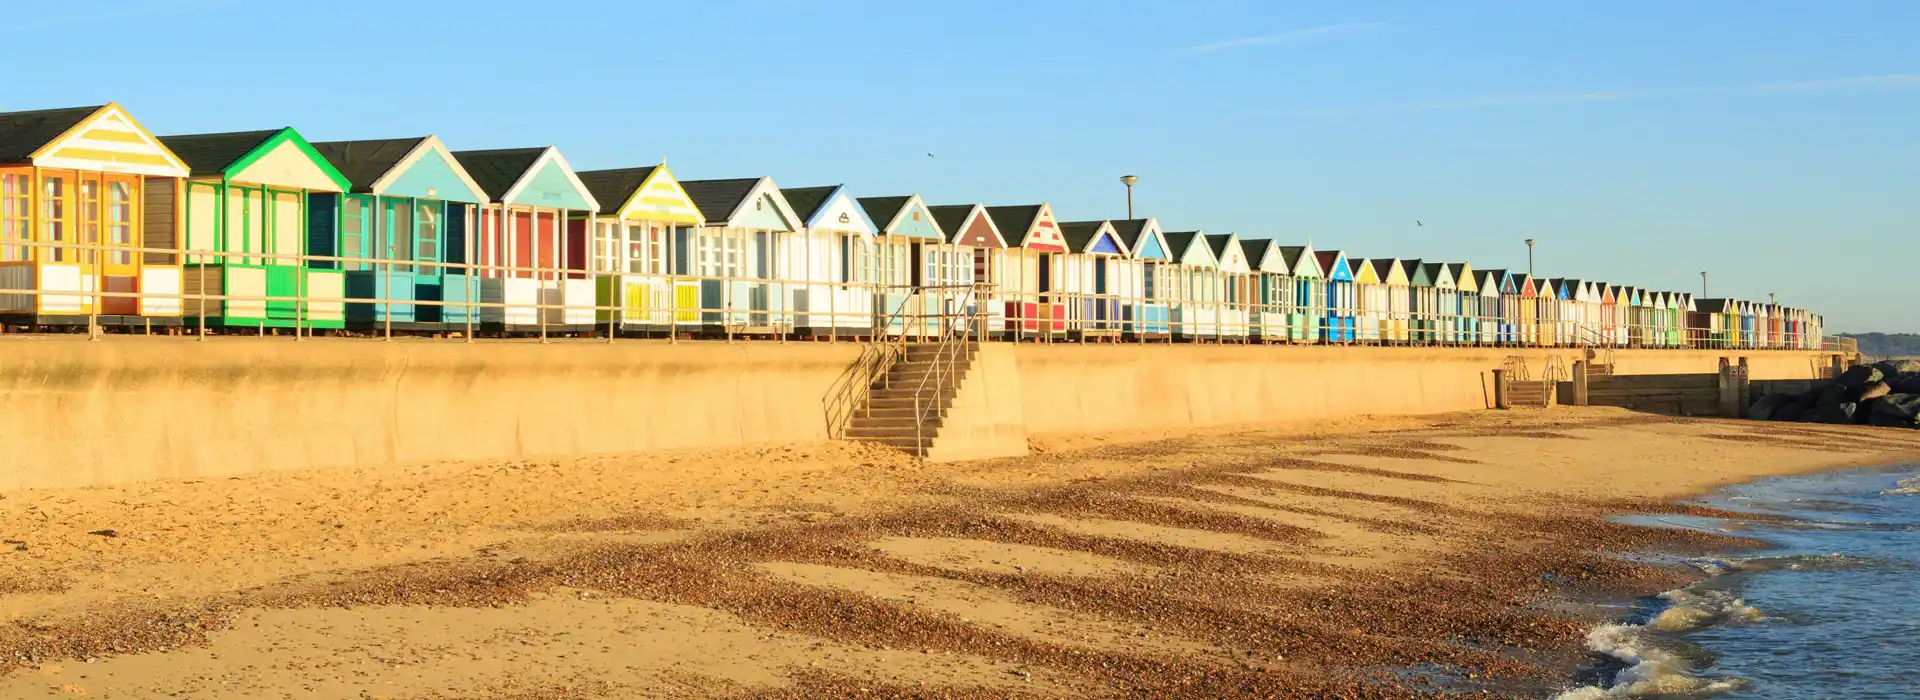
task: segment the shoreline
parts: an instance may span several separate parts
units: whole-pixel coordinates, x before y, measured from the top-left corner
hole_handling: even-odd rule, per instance
[[[75,690],[124,698],[167,687],[205,696],[451,698],[822,696],[930,692],[946,697],[1319,694],[1340,697],[1412,697],[1432,688],[1413,668],[1456,689],[1525,694],[1570,685],[1590,619],[1543,604],[1673,589],[1674,573],[1618,560],[1612,552],[1726,546],[1732,537],[1609,524],[1613,514],[1674,511],[1672,504],[1752,479],[1920,459],[1920,437],[1902,431],[1665,418],[1609,409],[1560,409],[1215,428],[1152,441],[1090,436],[1037,442],[1034,457],[932,466],[876,449],[839,444],[248,475],[229,479],[12,493],[0,500],[0,536],[27,548],[0,556],[0,592],[0,697],[72,697]]]

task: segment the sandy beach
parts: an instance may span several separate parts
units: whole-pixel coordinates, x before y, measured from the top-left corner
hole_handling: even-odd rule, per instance
[[[1548,694],[1588,660],[1580,640],[1600,613],[1581,602],[1643,595],[1674,586],[1682,573],[1623,561],[1610,553],[1649,548],[1702,551],[1742,546],[1728,535],[1614,525],[1610,513],[1676,511],[1667,502],[1756,477],[1920,459],[1920,436],[1909,431],[1665,418],[1610,409],[1561,408],[1036,440],[1034,457],[962,464],[921,464],[891,451],[841,443],[543,460],[272,472],[215,480],[5,493],[0,512],[0,698],[191,698],[1070,697],[1416,697],[1435,688],[1529,698]]]

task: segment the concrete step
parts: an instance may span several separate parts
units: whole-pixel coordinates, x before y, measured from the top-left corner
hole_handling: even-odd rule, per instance
[[[920,440],[910,437],[901,437],[899,438],[851,438],[860,441],[886,445],[907,451],[915,455],[922,455],[931,444],[931,439]]]
[[[910,439],[921,433],[910,422],[903,426],[864,426],[856,425],[848,428],[847,436],[853,438],[878,438],[882,439],[893,438],[901,438]],[[930,426],[927,432],[929,439],[933,431]]]
[[[906,403],[894,405],[889,407],[910,407],[914,405],[911,400],[917,395],[918,386],[903,386],[896,384],[890,388],[869,390],[869,401],[884,399],[906,399]],[[922,398],[922,406],[929,402],[950,401],[954,392],[954,387],[950,385],[942,395],[936,395],[930,391]]]
[[[864,411],[855,414],[854,419],[857,422],[868,420],[882,420],[903,419],[911,421],[916,413],[911,405],[898,407],[870,407]]]

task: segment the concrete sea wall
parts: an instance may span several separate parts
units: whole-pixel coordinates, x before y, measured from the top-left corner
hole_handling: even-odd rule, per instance
[[[109,484],[153,479],[218,477],[258,471],[462,459],[509,459],[828,439],[823,399],[861,350],[853,343],[481,342],[223,338],[214,340],[9,338],[0,349],[0,491]],[[1537,350],[1065,344],[994,346],[980,361],[957,428],[1003,442],[1020,436],[1268,422],[1358,415],[1423,414],[1487,408],[1492,402],[1491,373],[1514,355],[1526,357],[1534,374],[1544,373],[1550,353],[1570,367],[1577,352]],[[1722,356],[1747,356],[1754,380],[1815,378],[1826,359],[1814,352],[1618,351],[1616,371],[1635,374],[1714,372]]]

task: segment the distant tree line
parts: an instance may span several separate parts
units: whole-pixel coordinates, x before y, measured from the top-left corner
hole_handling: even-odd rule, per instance
[[[1920,357],[1920,334],[1906,333],[1897,333],[1891,334],[1874,332],[1858,334],[1840,334],[1844,337],[1854,338],[1858,341],[1861,354],[1873,357]]]

